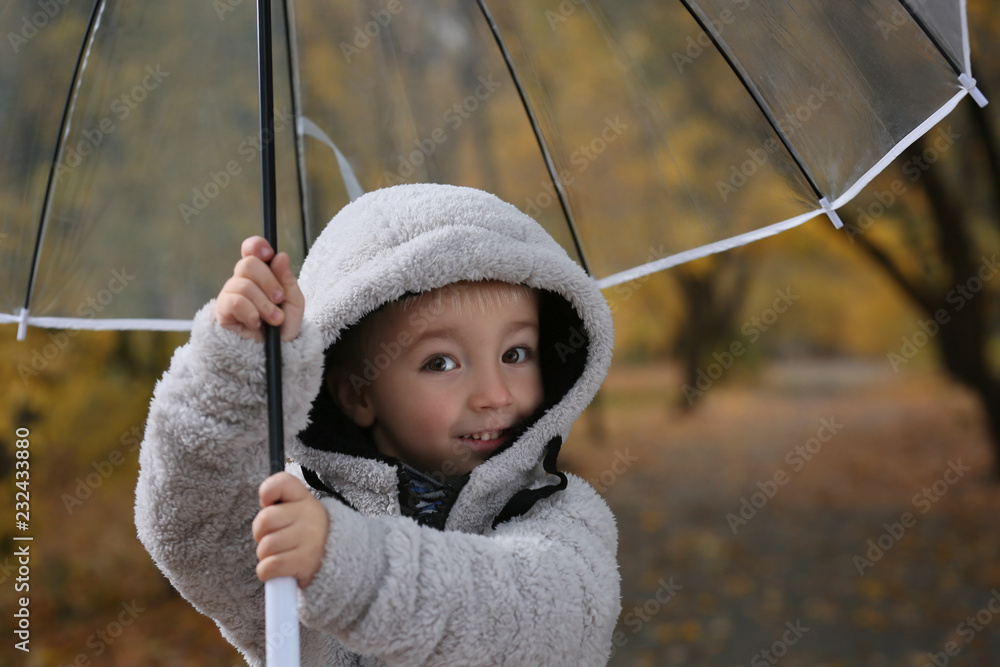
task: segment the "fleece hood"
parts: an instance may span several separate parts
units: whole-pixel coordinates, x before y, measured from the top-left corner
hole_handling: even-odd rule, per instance
[[[471,471],[449,514],[445,528],[481,533],[501,517],[525,512],[532,501],[522,492],[566,485],[552,475],[559,446],[575,420],[593,398],[605,376],[611,359],[613,340],[611,312],[595,282],[536,221],[489,193],[469,188],[441,185],[398,185],[368,193],[345,207],[332,219],[310,249],[298,278],[306,303],[304,320],[321,335],[324,350],[337,342],[346,329],[390,301],[462,281],[493,280],[525,285],[540,290],[540,351],[545,400],[534,420],[511,443]],[[366,514],[398,513],[396,494],[398,467],[384,457],[367,455],[337,437],[335,420],[324,407],[322,388],[310,414],[310,425],[289,447],[289,455],[349,504]]]

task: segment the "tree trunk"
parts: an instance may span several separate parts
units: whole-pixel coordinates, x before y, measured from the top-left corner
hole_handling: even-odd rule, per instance
[[[976,258],[970,232],[971,222],[967,207],[945,182],[936,166],[924,172],[920,182],[928,199],[932,213],[929,217],[936,226],[941,261],[949,270],[951,282],[946,285],[935,285],[903,271],[886,250],[877,246],[867,236],[855,235],[858,244],[914,302],[925,313],[928,336],[936,337],[944,367],[954,378],[978,394],[982,403],[994,454],[994,475],[1000,480],[1000,381],[991,372],[988,355],[990,290],[980,273],[986,265]],[[919,152],[926,148],[926,138],[915,144]],[[855,217],[846,211],[841,214],[847,219]],[[857,219],[848,221],[857,230]],[[1000,179],[999,174],[991,174],[995,182]],[[1000,163],[988,162],[991,166],[1000,168]]]
[[[748,289],[748,264],[742,256],[730,254],[715,257],[713,270],[701,275],[680,269],[673,273],[685,302],[687,319],[677,344],[677,351],[681,359],[684,382],[679,404],[684,412],[692,409],[707,389],[700,387],[702,365],[711,358],[711,347],[721,341],[735,329],[734,319],[745,301]]]

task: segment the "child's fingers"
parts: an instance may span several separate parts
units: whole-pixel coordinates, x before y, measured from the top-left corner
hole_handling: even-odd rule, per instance
[[[257,575],[260,580],[265,582],[273,578],[289,576],[295,577],[300,588],[304,586],[301,576],[298,571],[301,567],[296,558],[294,553],[288,552],[270,556],[259,561],[255,570]]]
[[[263,583],[275,577],[282,576],[276,565],[277,561],[277,557],[273,557],[259,561],[255,569],[256,575]]]
[[[281,333],[282,340],[286,341],[294,339],[299,332],[304,311],[305,299],[299,287],[296,277],[291,269],[289,256],[282,252],[277,255],[270,265],[271,270],[282,286],[284,297],[281,303],[285,319],[282,324]]]
[[[237,262],[233,276],[247,279],[254,283],[266,297],[271,304],[281,303],[285,297],[285,292],[281,284],[269,265],[256,257],[246,257]]]
[[[245,325],[249,328],[256,328],[262,320],[277,326],[284,318],[281,309],[273,303],[253,280],[244,277],[234,276],[228,280],[217,300],[217,311],[222,318],[219,322],[225,324],[230,318]]]
[[[300,543],[289,525],[283,528],[275,531],[265,533],[258,541],[256,552],[257,560],[262,560],[268,557],[288,552],[294,550]]]
[[[233,277],[224,287],[217,302],[216,313],[218,322],[231,328],[238,323],[254,332],[254,337],[261,340],[261,335],[258,331],[261,321],[281,328],[281,340],[288,341],[298,336],[304,311],[304,298],[292,271],[287,253],[279,253],[271,259],[274,254],[273,250],[266,240],[259,236],[246,238],[241,246],[241,260],[235,265]],[[222,298],[230,293],[241,295],[246,300]],[[247,301],[256,309],[256,314],[247,309]]]
[[[267,240],[258,235],[249,237],[242,242],[241,247],[241,257],[245,258],[253,256],[259,258],[265,262],[269,262],[274,254],[273,250]]]
[[[329,521],[326,509],[311,494],[299,479],[286,472],[281,472],[270,476],[260,485],[259,494],[262,508],[252,522],[252,533],[257,544],[256,555],[259,561],[256,570],[258,577],[263,581],[279,576],[295,576],[300,587],[307,586],[321,566],[325,543],[328,535]]]
[[[216,309],[217,319],[220,325],[230,328],[234,325],[242,326],[248,329],[257,329],[260,324],[260,317],[257,308],[249,299],[238,293],[223,291],[216,300]]]
[[[273,505],[264,508],[258,512],[251,525],[253,538],[258,544],[262,542],[266,536],[286,529],[294,523],[295,517],[294,513],[288,511],[287,505]]]
[[[287,253],[280,252],[270,264],[271,271],[285,292],[284,302],[304,306],[304,296],[303,296],[294,273],[291,269],[291,264],[290,259]]]
[[[257,542],[256,556],[259,561],[256,570],[258,577],[263,581],[280,576],[295,576],[300,578],[303,560],[301,526],[296,524],[292,505],[280,504],[261,509],[253,523],[254,538]]]
[[[263,581],[280,576],[295,576],[300,588],[307,586],[321,566],[323,550],[310,547],[303,535],[292,526],[264,536],[258,544],[256,551],[258,562],[256,569],[257,576]]]
[[[259,497],[262,508],[281,502],[294,502],[305,498],[311,495],[302,482],[288,472],[278,472],[266,478],[259,488]]]

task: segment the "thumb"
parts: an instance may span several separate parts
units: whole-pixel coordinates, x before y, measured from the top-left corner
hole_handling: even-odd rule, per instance
[[[289,255],[282,252],[277,255],[270,265],[272,272],[280,283],[284,292],[281,308],[285,318],[281,326],[281,337],[284,342],[294,339],[299,333],[304,312],[305,300],[304,296],[300,289],[298,282],[291,268]]]
[[[261,508],[283,502],[294,502],[301,499],[309,493],[301,482],[288,472],[279,472],[265,479],[258,489]]]
[[[304,306],[304,296],[303,296],[294,273],[291,268],[291,261],[288,253],[280,252],[270,264],[270,268],[277,279],[280,283],[285,293],[283,304],[292,304],[300,307]]]

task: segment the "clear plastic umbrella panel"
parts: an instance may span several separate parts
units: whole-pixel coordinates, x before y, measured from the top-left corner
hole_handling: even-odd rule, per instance
[[[900,0],[657,0],[530,3],[387,0],[375,2],[290,1],[273,3],[279,245],[298,259],[337,209],[366,191],[402,182],[440,182],[486,188],[535,216],[604,287],[778,232],[825,213],[829,218],[900,152],[970,94],[983,104],[971,74],[964,2]],[[150,2],[119,0],[80,2],[10,0],[0,13],[5,55],[0,61],[0,322],[67,328],[182,329],[232,272],[240,240],[260,230],[260,180],[254,6],[241,0]]]

